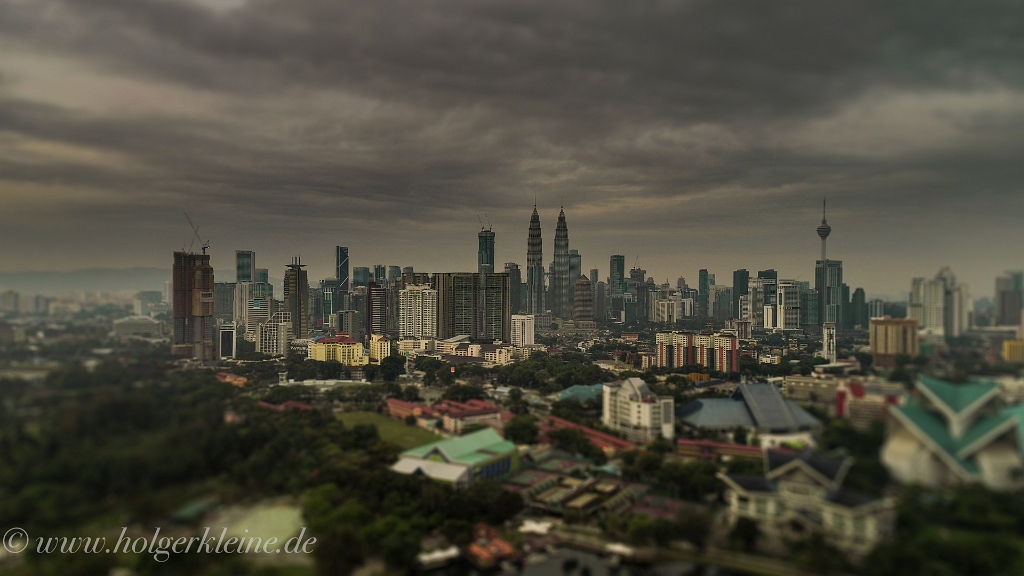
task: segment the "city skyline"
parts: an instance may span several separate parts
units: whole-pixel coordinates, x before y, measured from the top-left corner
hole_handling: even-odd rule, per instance
[[[1016,248],[1024,240],[1021,145],[1016,126],[1024,111],[1021,64],[1014,48],[1022,34],[992,10],[967,21],[952,7],[902,3],[898,6],[813,2],[789,11],[748,2],[662,4],[629,8],[572,2],[464,4],[450,0],[404,7],[383,1],[365,9],[315,0],[296,3],[213,0],[0,3],[0,176],[2,271],[167,265],[166,255],[192,234],[178,215],[187,210],[211,240],[216,269],[230,269],[230,252],[254,249],[269,266],[302,252],[314,277],[330,277],[330,245],[350,246],[355,264],[401,258],[427,270],[474,270],[474,251],[463,248],[485,213],[497,233],[496,262],[524,262],[521,231],[534,198],[547,224],[564,203],[585,270],[621,253],[662,282],[706,268],[724,278],[737,269],[777,268],[784,277],[812,281],[816,246],[807,226],[816,221],[821,196],[829,197],[830,255],[844,263],[844,276],[874,295],[903,295],[909,280],[950,265],[975,294],[992,295],[994,276],[1023,266]]]

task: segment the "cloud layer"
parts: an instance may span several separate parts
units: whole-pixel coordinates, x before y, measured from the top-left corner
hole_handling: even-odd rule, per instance
[[[5,248],[0,270],[165,264],[191,233],[181,212],[188,211],[212,240],[217,268],[229,268],[234,249],[257,249],[261,265],[281,269],[292,254],[302,254],[316,277],[329,275],[334,244],[350,245],[353,265],[396,264],[431,270],[474,269],[477,216],[485,213],[496,229],[498,260],[524,263],[529,212],[537,197],[549,256],[557,206],[566,205],[572,246],[604,277],[610,253],[625,253],[661,281],[709,268],[728,284],[733,268],[778,268],[785,276],[812,279],[821,197],[829,196],[830,254],[845,261],[847,282],[879,295],[906,291],[912,275],[928,275],[948,263],[983,296],[1000,270],[1024,266],[1019,248],[1024,237],[1024,24],[1013,2],[796,2],[776,4],[759,1],[448,0],[339,2],[332,0],[0,0],[0,238]]]

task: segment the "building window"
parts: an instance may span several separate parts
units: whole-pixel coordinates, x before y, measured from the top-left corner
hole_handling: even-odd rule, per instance
[[[853,518],[852,523],[853,530],[855,534],[861,535],[866,532],[866,519],[862,516],[858,516]]]
[[[845,517],[841,514],[835,511],[832,515],[832,524],[835,531],[841,533],[845,532]]]
[[[755,510],[758,515],[767,515],[767,504],[768,504],[766,500],[762,498],[755,499]]]
[[[742,496],[737,496],[737,506],[738,510],[745,512],[749,511],[749,498]]]

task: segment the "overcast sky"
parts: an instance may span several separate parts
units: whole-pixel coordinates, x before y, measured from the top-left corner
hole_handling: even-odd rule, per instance
[[[301,254],[313,279],[333,275],[333,246],[349,245],[353,266],[383,263],[431,271],[475,270],[478,216],[486,213],[496,232],[497,261],[525,263],[529,215],[536,197],[543,225],[545,261],[551,260],[558,204],[565,203],[571,246],[605,278],[610,254],[625,254],[661,282],[681,276],[696,284],[697,268],[706,267],[727,285],[735,268],[777,268],[783,276],[812,281],[822,197],[828,196],[829,257],[844,260],[846,282],[879,296],[905,293],[913,275],[930,276],[947,263],[977,296],[992,295],[994,275],[1024,265],[1024,22],[1018,3],[952,0],[861,2],[518,0],[74,0],[0,0],[0,271],[171,265],[171,252],[189,241],[185,210],[210,239],[216,269],[231,268],[234,249],[256,249],[258,264],[279,278],[292,255]]]

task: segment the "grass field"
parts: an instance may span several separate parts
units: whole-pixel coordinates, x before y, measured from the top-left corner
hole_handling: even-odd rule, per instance
[[[348,412],[337,415],[347,428],[359,424],[374,424],[377,428],[381,438],[393,442],[404,449],[412,448],[441,440],[442,438],[430,432],[418,427],[408,425],[401,421],[372,412]]]

